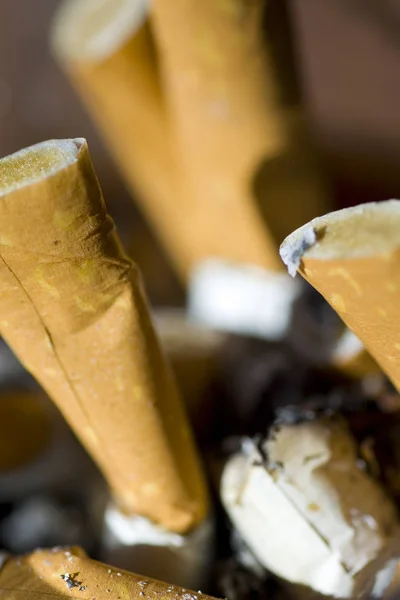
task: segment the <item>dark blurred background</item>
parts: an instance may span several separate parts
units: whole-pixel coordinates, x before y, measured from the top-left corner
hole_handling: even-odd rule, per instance
[[[396,0],[288,0],[285,12],[282,8],[282,0],[270,0],[273,28],[279,38],[280,19],[287,18],[290,22],[297,69],[304,104],[309,114],[312,132],[332,183],[338,206],[400,196],[400,3]],[[107,203],[134,258],[143,270],[149,296],[155,304],[180,304],[183,300],[183,294],[171,268],[151,233],[130,198],[104,146],[72,89],[50,56],[48,45],[49,21],[58,4],[57,0],[0,0],[0,156],[6,155],[25,146],[50,138],[87,137]]]

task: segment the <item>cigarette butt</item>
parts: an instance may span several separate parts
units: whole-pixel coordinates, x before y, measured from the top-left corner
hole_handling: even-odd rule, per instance
[[[293,274],[298,270],[302,276],[322,294],[358,338],[383,370],[391,379],[396,387],[400,390],[400,334],[398,322],[398,291],[400,287],[400,239],[399,235],[400,219],[400,201],[391,200],[383,202],[361,205],[335,212],[313,220],[290,235],[281,246],[281,256]]]
[[[247,443],[241,452],[231,457],[226,464],[221,481],[221,495],[224,506],[237,529],[258,560],[268,569],[287,582],[301,585],[321,594],[342,598],[360,597],[367,594],[378,585],[389,584],[394,568],[393,559],[397,557],[400,537],[398,519],[395,506],[377,482],[358,466],[356,443],[342,423],[334,420],[316,420],[293,425],[283,425],[272,430],[270,437],[259,445]]]
[[[170,254],[180,274],[186,280],[192,260],[190,240],[186,232],[186,221],[178,179],[176,162],[172,146],[167,114],[164,105],[157,73],[157,67],[149,29],[147,24],[148,0],[65,0],[57,11],[51,35],[51,44],[58,61],[72,82],[103,136],[106,143],[130,189],[142,208],[166,249]]]
[[[198,262],[212,257],[239,263],[256,265],[275,271],[282,271],[277,259],[275,246],[263,221],[251,188],[253,179],[266,156],[277,155],[286,142],[276,105],[276,82],[269,75],[271,71],[262,38],[262,24],[263,2],[252,3],[206,0],[201,2],[178,0],[158,0],[151,5],[151,13],[166,93],[180,157],[186,178],[187,189],[197,198],[193,219],[186,225],[198,250]]]
[[[264,2],[245,3],[237,0],[204,1],[158,0],[152,4],[151,11],[166,96],[170,109],[177,150],[185,171],[185,185],[191,198],[197,199],[187,227],[196,250],[197,260],[193,263],[189,283],[189,312],[194,319],[221,330],[275,340],[284,337],[291,319],[293,303],[299,294],[299,287],[288,282],[276,261],[278,241],[281,235],[291,230],[290,224],[304,222],[305,215],[314,216],[329,209],[329,197],[322,182],[306,134],[306,125],[301,110],[285,111],[279,102],[279,83],[272,64],[272,48],[263,31]]]
[[[3,565],[0,569],[0,591],[7,600],[46,600],[51,597],[68,598],[79,598],[83,600],[111,600],[119,598],[121,600],[139,600],[146,597],[166,597],[173,595],[180,600],[209,600],[210,596],[197,592],[191,592],[182,588],[145,577],[114,568],[88,558],[80,548],[75,547],[63,549],[57,548],[46,550],[37,550],[28,555],[11,558],[5,558]]]
[[[183,533],[202,521],[207,512],[207,492],[189,428],[176,388],[152,327],[138,272],[122,251],[113,223],[107,213],[84,139],[47,141],[0,160],[0,235],[1,327],[5,339],[26,367],[48,392],[101,469],[119,506],[126,511],[146,517],[168,529]]]

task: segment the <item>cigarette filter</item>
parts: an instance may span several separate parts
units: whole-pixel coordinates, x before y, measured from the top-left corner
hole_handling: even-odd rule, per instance
[[[48,392],[99,466],[110,486],[115,500],[124,511],[146,517],[167,529],[183,533],[202,521],[207,512],[207,493],[187,421],[173,380],[153,330],[139,274],[123,252],[112,221],[106,211],[100,188],[91,164],[86,143],[83,139],[43,142],[0,160],[0,299],[1,329],[5,339],[26,367]]]
[[[335,212],[313,220],[290,235],[281,246],[281,256],[293,275],[299,270],[302,276],[321,293],[365,346],[372,356],[391,379],[396,387],[400,390],[400,322],[398,318],[399,308],[400,273],[400,200],[390,200],[384,202],[361,205]]]
[[[210,597],[200,592],[192,592],[179,587],[120,570],[90,559],[85,554],[79,547],[62,549],[58,548],[47,550],[38,550],[28,555],[13,558],[4,556],[2,566],[0,566],[0,593],[6,600],[47,600],[52,597],[86,600],[113,600],[118,598],[122,600],[139,600],[143,598],[152,598],[173,596],[180,600],[209,600]]]
[[[192,245],[186,231],[190,208],[189,198],[184,198],[179,190],[180,185],[167,116],[158,79],[156,61],[147,22],[149,0],[65,0],[58,9],[52,30],[52,46],[55,54],[92,116],[130,189],[166,248],[182,276],[186,279],[192,260]]]
[[[319,420],[273,429],[270,437],[259,446],[247,443],[241,452],[229,459],[222,474],[221,489],[222,501],[233,523],[258,560],[268,569],[287,582],[303,585],[318,593],[341,598],[360,597],[389,584],[395,566],[393,560],[397,555],[399,547],[399,524],[395,506],[378,483],[358,466],[356,443],[341,422]]]

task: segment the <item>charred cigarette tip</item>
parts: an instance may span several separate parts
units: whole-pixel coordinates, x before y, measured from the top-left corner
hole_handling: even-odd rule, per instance
[[[56,55],[62,60],[102,60],[118,49],[141,27],[147,16],[149,8],[149,0],[65,0],[56,12],[51,31],[51,44]]]
[[[353,207],[333,212],[315,219],[295,231],[286,238],[280,248],[280,255],[292,276],[298,268],[303,256],[314,259],[328,260],[367,257],[373,254],[383,254],[390,251],[400,243],[400,201],[395,199],[385,201],[363,204]]]
[[[18,189],[28,186],[56,173],[76,161],[80,150],[87,141],[83,138],[78,138],[74,139],[50,140],[25,148],[0,160],[0,198]]]

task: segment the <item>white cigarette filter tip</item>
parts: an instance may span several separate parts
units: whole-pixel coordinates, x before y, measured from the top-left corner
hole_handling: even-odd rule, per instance
[[[225,465],[221,483],[222,501],[233,523],[258,560],[268,569],[287,582],[304,585],[321,594],[342,598],[359,597],[387,586],[391,579],[399,549],[399,524],[395,508],[377,482],[358,466],[355,442],[342,424],[338,422],[313,421],[295,425],[281,426],[263,445],[264,459],[254,444],[246,444],[241,452],[231,457]]]
[[[291,323],[293,303],[300,294],[301,286],[300,281],[294,281],[285,274],[272,272],[253,266],[243,266],[216,260],[211,260],[203,263],[193,271],[189,286],[189,313],[192,318],[209,326],[232,333],[251,335],[260,338],[276,340],[284,337]]]

